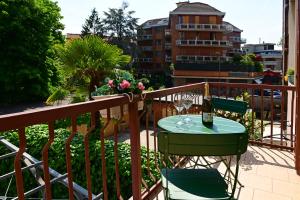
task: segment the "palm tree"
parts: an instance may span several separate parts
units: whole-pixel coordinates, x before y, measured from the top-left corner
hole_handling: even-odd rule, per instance
[[[123,51],[116,46],[109,44],[99,37],[95,36],[86,36],[88,37],[73,40],[67,43],[63,46],[58,47],[58,54],[63,66],[63,71],[70,77],[75,77],[84,79],[87,83],[87,87],[89,92],[89,98],[91,98],[91,92],[94,91],[95,86],[99,86],[101,84],[100,81],[104,79],[107,74],[111,73],[112,69],[116,67],[125,65],[129,63],[131,59],[131,57],[127,55],[123,55]]]

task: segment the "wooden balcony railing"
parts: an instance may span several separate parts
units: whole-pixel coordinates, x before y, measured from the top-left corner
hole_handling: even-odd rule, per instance
[[[48,154],[57,136],[54,125],[57,120],[71,118],[71,132],[65,140],[65,147],[61,153],[65,153],[66,171],[62,181],[67,188],[69,199],[77,198],[78,191],[86,199],[128,199],[125,193],[131,190],[132,199],[147,199],[161,190],[161,180],[153,174],[159,174],[159,168],[160,162],[157,151],[157,141],[156,137],[158,132],[157,122],[160,118],[176,114],[172,101],[175,93],[193,92],[196,96],[189,113],[201,114],[202,96],[204,89],[204,83],[193,84],[149,92],[143,97],[137,96],[132,99],[122,95],[106,99],[74,104],[0,116],[0,130],[1,134],[0,145],[11,132],[6,131],[17,130],[19,141],[14,152],[0,156],[0,161],[11,155],[14,159],[13,173],[16,180],[16,195],[20,200],[30,197],[29,191],[25,191],[27,180],[24,171],[29,168],[39,170],[42,181],[38,187],[43,191],[44,199],[53,199],[52,195],[53,173]],[[213,95],[225,98],[242,98],[250,103],[245,121],[251,143],[293,151],[295,147],[295,127],[300,125],[295,124],[295,87],[283,86],[220,83],[210,83],[210,90]],[[26,136],[26,128],[36,124],[46,124],[49,131],[48,138],[41,151],[41,162],[25,169],[23,163],[26,155],[26,144],[30,141]],[[88,131],[84,134],[81,147],[84,154],[84,168],[79,171],[75,171],[72,141],[79,134],[76,120],[78,116],[88,113],[91,117]],[[126,174],[121,174],[119,159],[125,156],[120,154],[118,145],[124,142],[124,136],[129,136],[127,141],[130,145],[130,157],[126,158],[131,165],[130,176],[131,188],[122,188],[122,181]],[[110,160],[106,154],[108,150],[102,145],[99,154],[93,155],[90,142],[90,137],[93,131],[97,133],[96,138],[97,142],[104,144],[108,141],[112,142],[114,148],[111,153],[114,160]],[[106,110],[107,115],[99,129],[95,129],[96,125],[96,113],[100,110]],[[86,171],[83,177],[86,183],[81,186],[75,184],[74,176],[82,171]],[[98,160],[101,167],[98,171],[91,170],[91,161],[95,156]],[[107,165],[113,161],[113,176],[107,176]],[[119,108],[120,114],[115,118],[112,113],[115,107]],[[183,158],[172,160],[174,166],[179,166]],[[3,176],[8,176],[0,170],[0,185],[3,185]],[[112,135],[107,137],[106,133],[112,123]],[[144,101],[143,108],[139,109],[139,101]],[[5,196],[5,192],[1,191],[0,195]],[[146,176],[151,181],[145,181]],[[108,190],[113,186],[114,190]],[[155,165],[154,169],[149,166]],[[111,187],[108,183],[113,183]],[[87,188],[82,190],[77,188]]]

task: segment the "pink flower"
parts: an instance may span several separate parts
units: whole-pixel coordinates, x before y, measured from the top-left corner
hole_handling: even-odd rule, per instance
[[[113,80],[109,80],[108,83],[109,87],[113,88],[114,86]]]
[[[145,87],[142,82],[140,82],[138,83],[138,87],[142,92],[145,88]]]
[[[122,83],[120,83],[121,90],[122,88],[123,90],[129,88],[130,87],[130,83],[126,80],[123,80]]]

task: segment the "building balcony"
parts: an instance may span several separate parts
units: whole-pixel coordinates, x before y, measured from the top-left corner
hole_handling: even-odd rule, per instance
[[[172,47],[171,43],[165,43],[165,49],[170,50]]]
[[[246,43],[246,39],[245,38],[237,37],[230,37],[229,40],[234,43],[238,43],[245,44]]]
[[[194,55],[180,55],[176,56],[176,61],[183,63],[195,63],[212,62],[218,62],[220,58],[220,62],[230,61],[228,60],[232,59],[230,57],[222,56],[221,57],[217,56],[204,56],[198,55],[200,56]]]
[[[78,199],[148,199],[160,193],[162,189],[159,169],[161,164],[157,147],[157,137],[159,133],[156,122],[161,118],[177,114],[172,101],[177,93],[193,93],[195,98],[189,112],[195,114],[202,114],[202,102],[204,91],[204,83],[198,83],[148,92],[128,98],[128,95],[118,95],[91,101],[66,105],[45,108],[0,116],[0,142],[2,151],[0,157],[5,164],[0,167],[9,166],[10,171],[0,171],[0,191],[6,191],[6,184],[16,186],[10,190],[11,196],[21,199],[29,198],[31,194],[35,193],[34,198],[54,199],[53,188],[63,190],[62,196],[55,196],[55,198],[72,199],[73,195]],[[252,117],[247,124],[247,130],[249,138],[248,151],[242,155],[239,180],[244,187],[240,187],[236,199],[244,200],[256,195],[260,195],[257,199],[263,199],[267,195],[278,198],[284,196],[296,200],[299,196],[299,185],[300,177],[296,175],[296,170],[300,175],[300,169],[295,169],[295,158],[298,158],[297,151],[295,128],[300,126],[294,119],[296,112],[287,113],[285,109],[287,102],[293,111],[296,106],[296,88],[292,86],[276,86],[260,84],[245,84],[218,82],[210,84],[211,94],[222,98],[240,98],[247,90],[249,102],[247,117]],[[169,163],[175,167],[189,167],[184,156],[172,157]],[[84,115],[88,116],[86,124],[88,128],[84,131],[78,128],[78,117]],[[96,130],[96,122],[101,120],[95,115],[99,111],[106,111],[106,116],[101,117],[102,125]],[[69,120],[70,124],[68,129],[57,128],[61,119]],[[46,131],[43,135],[40,128],[32,129],[33,133],[28,132],[29,127],[42,124]],[[41,137],[43,142],[32,145],[31,139]],[[60,143],[62,148],[55,154],[53,153]],[[112,128],[112,135],[106,135],[108,128]],[[56,170],[56,166],[63,161],[63,167]],[[288,102],[284,99],[288,93],[290,98]],[[15,140],[14,144],[10,143],[7,138]],[[224,166],[217,164],[219,171]],[[27,181],[36,181],[31,186]],[[40,158],[35,158],[29,153],[35,154]],[[119,110],[119,114],[115,116],[115,110]],[[265,90],[271,95],[266,97]],[[27,137],[28,133],[35,137]],[[208,157],[209,161],[214,158]],[[0,195],[6,196],[5,192]]]
[[[138,58],[137,60],[138,62],[147,63],[151,63],[152,62],[152,58]]]
[[[271,66],[279,66],[277,65],[281,66],[282,65],[282,61],[263,61],[263,63],[262,61],[263,65],[268,66],[266,65]]]
[[[176,45],[179,46],[194,46],[211,47],[231,47],[232,45],[232,43],[228,41],[224,40],[176,40]]]
[[[263,58],[261,59],[273,58],[278,59],[282,59],[283,55],[282,57],[282,53],[281,51],[275,52],[269,51],[271,52],[260,52],[259,55]]]
[[[165,29],[165,36],[171,36],[171,30],[169,29]]]
[[[149,35],[139,35],[138,38],[139,41],[148,40],[152,40],[152,35],[148,34]]]
[[[225,32],[232,32],[233,30],[232,26],[225,25],[219,24],[177,24],[176,26],[176,30],[185,31],[204,31]]]
[[[165,62],[169,63],[173,61],[172,60],[171,56],[165,56]]]
[[[237,54],[243,54],[244,53],[241,49],[237,49],[233,48],[234,49],[230,49],[229,48],[228,53]]]
[[[141,47],[142,51],[152,51],[153,50],[152,46],[143,46]]]

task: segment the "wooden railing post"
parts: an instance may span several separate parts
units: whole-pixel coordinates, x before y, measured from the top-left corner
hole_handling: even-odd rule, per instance
[[[139,124],[138,107],[138,103],[136,102],[131,102],[133,103],[129,103],[129,122],[130,134],[131,154],[131,163],[132,183],[132,194],[133,200],[140,200],[141,198],[141,155],[140,150],[141,152],[140,143],[140,131]]]
[[[300,29],[299,25],[300,21],[300,0],[296,0],[295,5],[295,12],[296,20],[295,18],[296,24],[296,71],[296,85],[296,108],[295,125],[296,125],[295,129],[296,135],[295,154],[295,167],[298,175],[300,175],[300,75],[299,77],[300,69],[300,34],[299,29]]]

